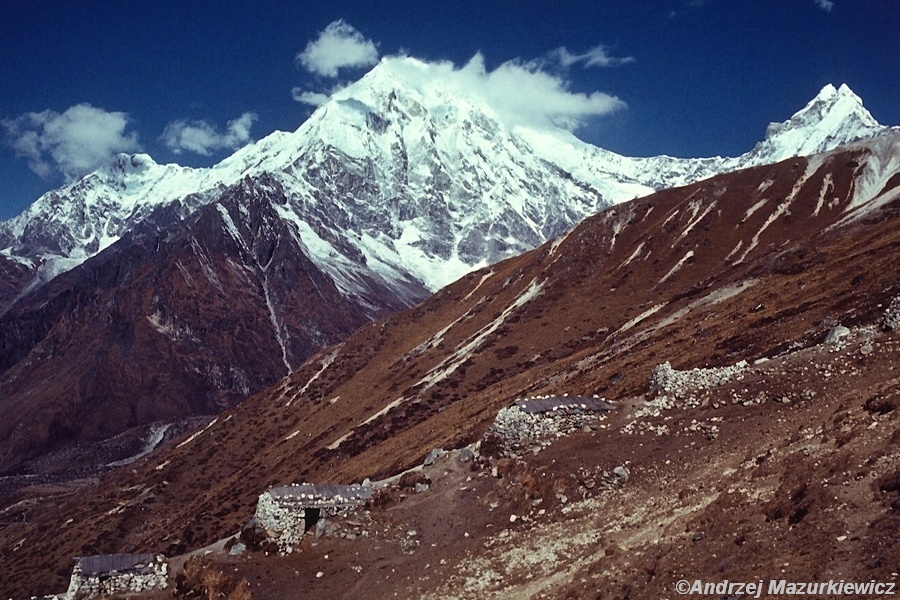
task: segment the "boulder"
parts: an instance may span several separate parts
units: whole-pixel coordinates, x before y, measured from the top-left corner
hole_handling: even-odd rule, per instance
[[[842,338],[850,335],[850,330],[846,327],[841,325],[837,325],[829,330],[824,340],[824,343],[829,344],[833,344],[838,342]]]
[[[424,466],[429,466],[433,464],[438,458],[444,454],[444,449],[433,449],[426,457],[423,463]]]

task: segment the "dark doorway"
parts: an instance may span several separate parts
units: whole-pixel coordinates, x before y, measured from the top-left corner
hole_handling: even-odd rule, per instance
[[[305,508],[305,527],[304,532],[308,531],[317,524],[320,518],[320,508]]]

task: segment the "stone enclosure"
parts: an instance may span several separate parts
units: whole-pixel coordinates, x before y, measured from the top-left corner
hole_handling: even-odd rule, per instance
[[[569,433],[589,427],[595,427],[606,418],[606,413],[615,409],[615,405],[597,397],[588,397],[552,396],[547,395],[519,399],[513,402],[511,406],[500,410],[488,432],[488,438],[499,440],[503,453],[511,457],[530,448],[534,451],[550,444],[553,440]]]

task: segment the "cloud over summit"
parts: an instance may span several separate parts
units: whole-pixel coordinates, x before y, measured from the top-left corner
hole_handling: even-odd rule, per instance
[[[563,47],[555,49],[542,58],[530,60],[515,59],[505,62],[492,70],[487,69],[484,56],[478,51],[464,66],[458,68],[450,61],[429,62],[400,55],[384,57],[379,68],[392,70],[399,79],[415,86],[442,86],[454,93],[474,98],[487,105],[507,124],[540,127],[552,125],[572,130],[576,129],[591,117],[608,114],[626,107],[625,103],[616,97],[600,92],[585,93],[570,91],[568,78],[559,73],[578,63],[585,68],[617,66],[634,62],[634,57],[613,57],[605,45],[596,45],[581,53],[574,53]],[[336,79],[343,68],[372,66],[379,62],[379,51],[376,43],[366,38],[350,24],[341,19],[331,23],[297,55],[297,60],[309,73]],[[321,106],[334,94],[348,86],[339,83],[328,90],[321,84],[318,89],[292,88],[291,93],[293,100],[313,106]]]
[[[374,42],[365,38],[357,29],[340,19],[329,24],[319,35],[317,39],[308,43],[304,50],[297,55],[296,60],[309,72],[326,77],[337,77],[339,70],[345,68],[367,67],[376,64],[379,58],[379,53]]]
[[[616,97],[600,92],[585,93],[571,91],[565,78],[542,69],[538,62],[508,61],[489,71],[482,53],[476,53],[464,66],[457,67],[449,61],[429,62],[407,57],[386,57],[379,68],[389,69],[398,80],[429,93],[445,90],[456,95],[469,98],[487,107],[509,126],[523,126],[537,128],[552,126],[575,130],[589,118],[608,114],[625,108],[626,104]]]

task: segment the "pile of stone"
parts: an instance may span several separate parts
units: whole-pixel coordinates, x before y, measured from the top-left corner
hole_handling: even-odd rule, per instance
[[[620,487],[626,483],[630,475],[629,470],[623,465],[615,467],[610,471],[599,469],[587,470],[589,469],[579,469],[577,477],[579,484],[588,490],[610,490]]]
[[[895,329],[900,329],[900,296],[894,298],[882,317],[881,324],[882,329],[886,331],[891,331]]]
[[[530,445],[536,441],[543,441],[546,445],[550,439],[559,437],[563,435],[554,419],[549,419],[539,415],[526,413],[516,406],[512,406],[500,410],[488,432],[502,439],[509,450],[514,451],[522,446]]]
[[[114,555],[91,556],[78,558],[72,573],[68,590],[65,597],[68,600],[83,600],[107,597],[119,594],[140,593],[165,589],[168,584],[168,562],[162,554],[116,554]]]
[[[645,404],[634,413],[634,419],[625,425],[622,431],[628,434],[643,434],[666,435],[670,430],[663,424],[654,425],[641,419],[659,416],[664,412],[674,408],[697,408],[709,401],[709,393],[701,393],[713,388],[721,386],[736,380],[741,380],[750,368],[747,361],[743,360],[733,365],[717,368],[697,368],[681,371],[674,369],[668,361],[655,367],[651,374],[649,382],[651,397]],[[733,402],[738,403],[737,397]]]
[[[353,540],[359,537],[369,537],[369,531],[366,526],[371,526],[371,519],[368,511],[357,514],[355,518],[360,520],[348,519],[341,521],[323,518],[318,521],[314,529],[314,534],[316,538],[331,537],[337,537],[349,540]]]

